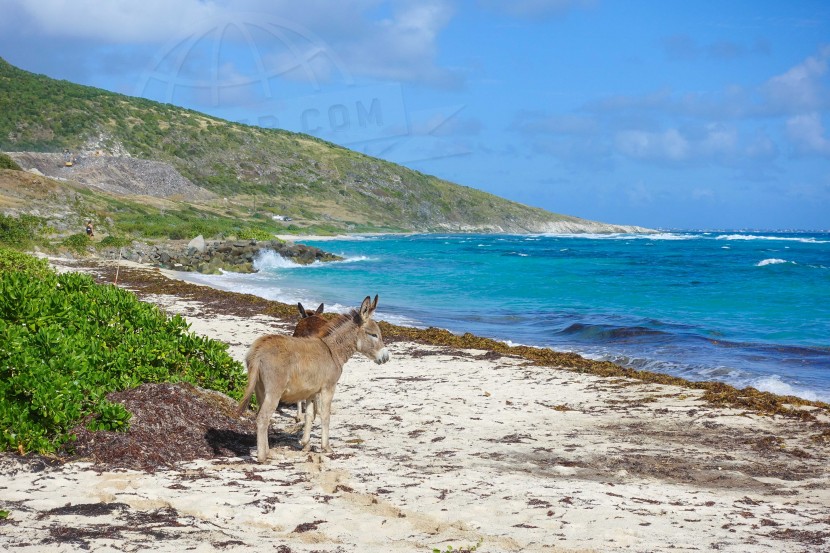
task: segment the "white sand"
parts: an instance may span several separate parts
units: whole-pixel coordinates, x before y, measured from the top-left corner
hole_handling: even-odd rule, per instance
[[[480,545],[479,552],[651,551],[802,552],[830,551],[830,468],[828,448],[809,438],[821,431],[808,423],[707,406],[697,391],[620,379],[607,379],[527,364],[524,360],[404,342],[391,344],[392,361],[380,366],[357,356],[348,363],[334,399],[331,437],[335,455],[304,454],[295,447],[276,447],[268,464],[258,465],[251,456],[195,462],[152,474],[131,471],[101,472],[82,462],[36,471],[8,456],[0,458],[0,508],[12,511],[8,521],[0,525],[0,549],[11,551],[159,551],[396,552],[431,551],[433,547]],[[230,343],[232,356],[241,361],[250,342],[262,333],[290,331],[285,324],[265,316],[249,319],[201,314],[201,305],[167,296],[151,298],[170,311],[184,314],[195,332]],[[97,516],[82,516],[63,506],[97,504]],[[288,413],[274,418],[275,429],[295,430]],[[316,426],[312,444],[319,450],[319,430]]]

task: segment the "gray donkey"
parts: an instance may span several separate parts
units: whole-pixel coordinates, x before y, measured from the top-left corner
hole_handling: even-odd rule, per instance
[[[362,353],[379,364],[389,361],[389,354],[383,342],[379,326],[371,318],[377,306],[378,296],[372,301],[368,295],[358,309],[339,316],[329,324],[323,336],[295,337],[280,335],[266,335],[255,340],[246,357],[248,382],[237,412],[241,416],[255,391],[260,406],[257,415],[257,460],[261,463],[267,459],[269,449],[268,432],[270,420],[280,400],[290,403],[312,399],[319,394],[320,413],[322,424],[322,449],[327,452],[333,451],[329,445],[329,425],[332,399],[345,362],[356,352]],[[315,415],[313,406],[317,401],[308,401],[302,443],[304,452],[310,450],[310,433]]]

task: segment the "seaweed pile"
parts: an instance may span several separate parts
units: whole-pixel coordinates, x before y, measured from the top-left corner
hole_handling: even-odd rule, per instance
[[[159,468],[170,467],[180,462],[229,456],[247,456],[255,445],[255,425],[251,419],[234,417],[236,404],[232,399],[217,392],[200,389],[185,383],[154,383],[107,395],[110,401],[123,404],[132,415],[128,432],[89,431],[82,425],[73,430],[77,437],[67,452],[72,457],[84,459],[112,468],[126,468],[151,472]]]

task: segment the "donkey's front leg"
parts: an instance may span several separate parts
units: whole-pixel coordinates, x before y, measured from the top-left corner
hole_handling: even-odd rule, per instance
[[[329,444],[329,426],[331,410],[331,405],[334,393],[334,386],[330,389],[323,389],[318,396],[321,421],[322,450],[328,453],[332,453],[333,451]]]

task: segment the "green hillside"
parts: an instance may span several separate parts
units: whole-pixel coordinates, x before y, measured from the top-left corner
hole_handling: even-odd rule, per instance
[[[255,207],[251,211],[268,220],[277,214],[289,217],[312,229],[371,231],[481,231],[530,232],[550,230],[550,223],[564,224],[571,230],[603,231],[594,223],[526,206],[368,156],[301,134],[233,123],[174,106],[131,97],[26,72],[0,59],[0,152],[82,152],[90,149],[168,163],[194,184],[215,194],[217,199]]]

